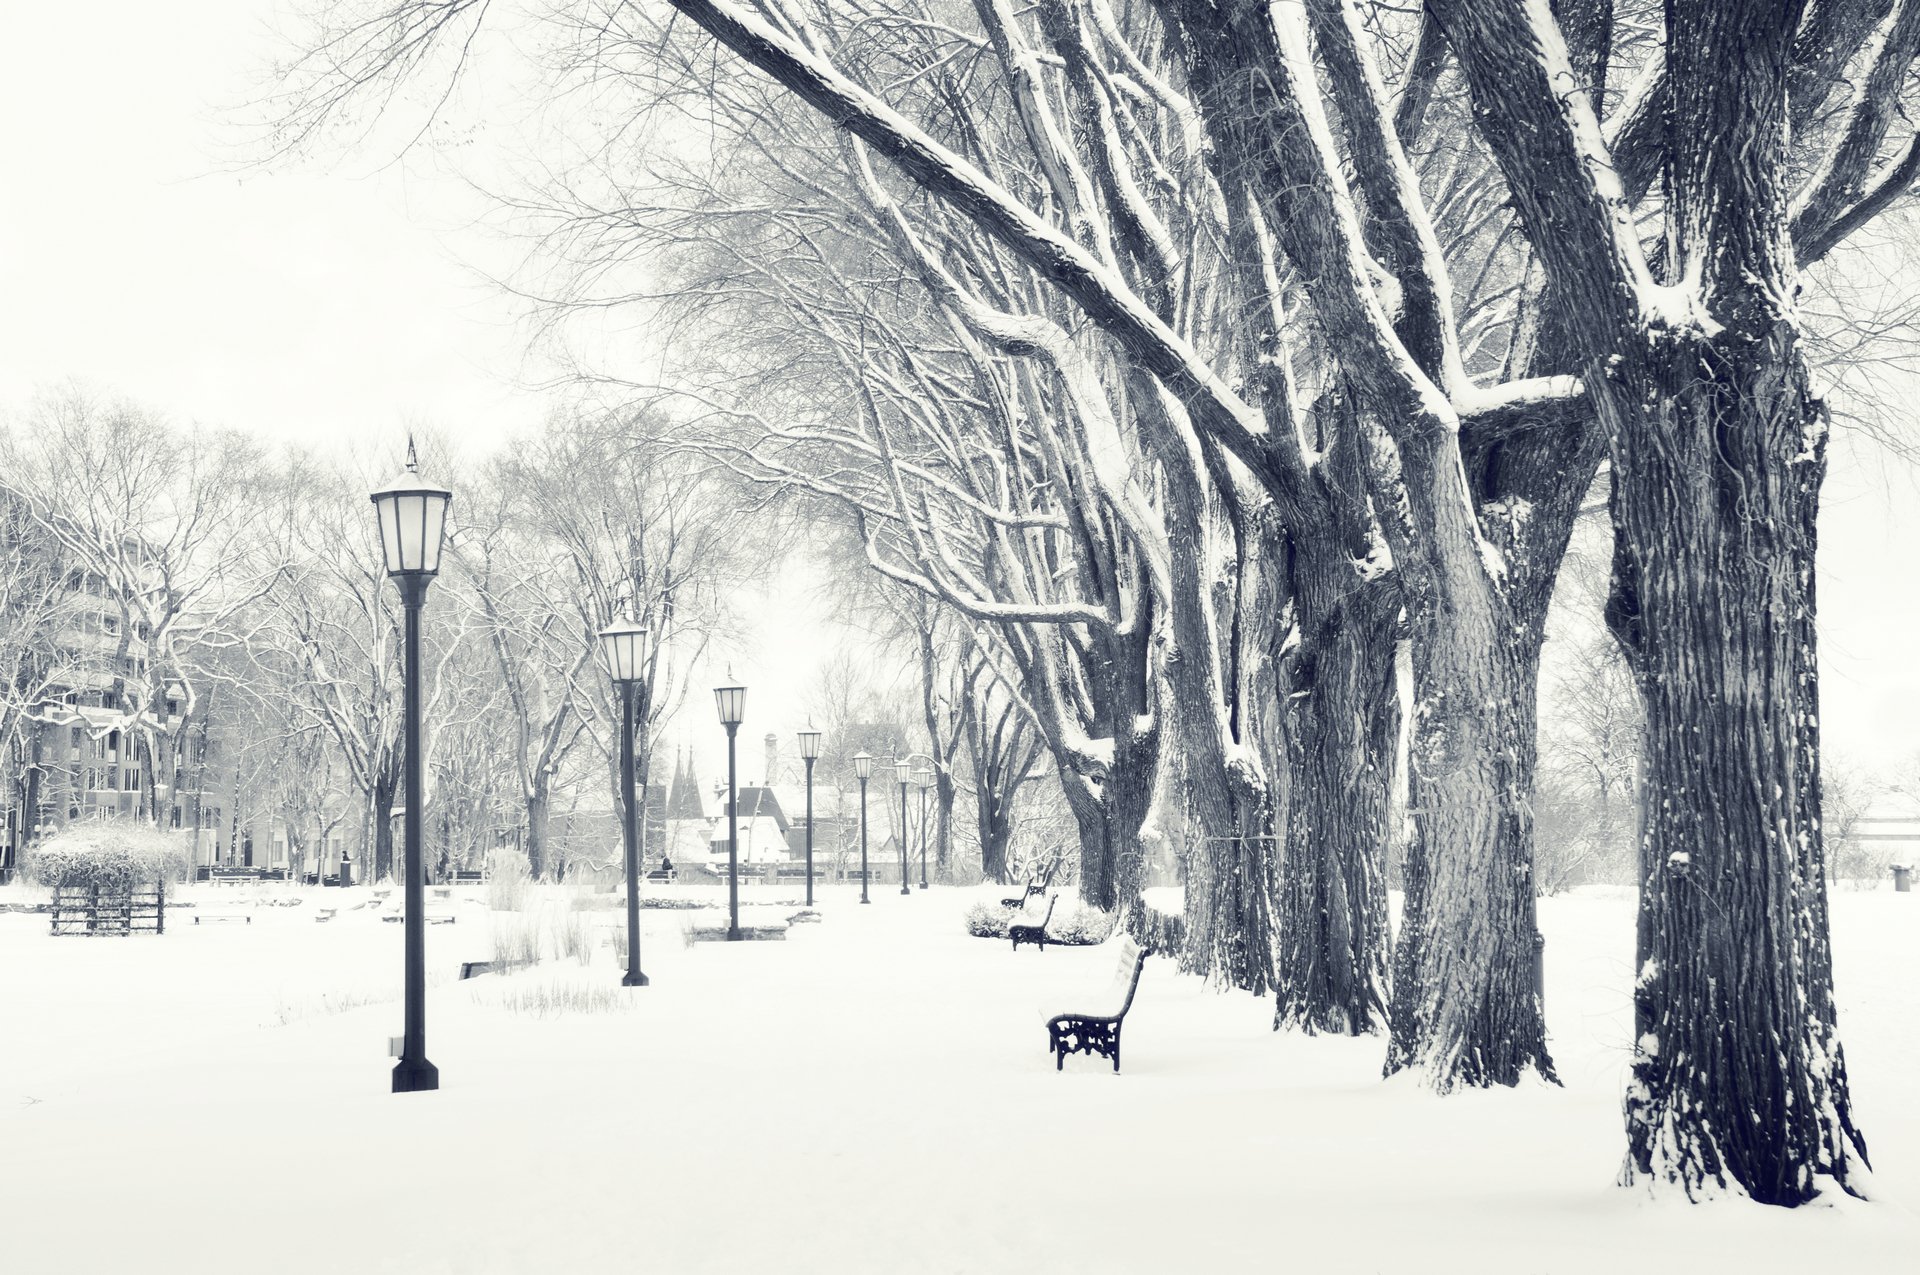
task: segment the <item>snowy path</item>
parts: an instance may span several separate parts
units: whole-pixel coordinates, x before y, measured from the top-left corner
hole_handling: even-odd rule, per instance
[[[507,1012],[497,1001],[511,986],[618,978],[611,961],[432,988],[428,1048],[446,1086],[436,1095],[388,1095],[385,1037],[399,1028],[395,1001],[329,1012],[320,997],[392,998],[401,927],[265,908],[256,925],[178,926],[162,940],[49,940],[41,917],[0,915],[0,1264],[9,1270],[556,1272],[570,1270],[1012,1272],[1042,1256],[1049,1271],[1613,1270],[1705,1257],[1694,1269],[1891,1271],[1920,1246],[1908,1205],[1920,1200],[1920,1098],[1910,1086],[1920,1027],[1912,984],[1920,913],[1908,895],[1839,896],[1835,909],[1845,1036],[1879,1173],[1879,1203],[1785,1213],[1736,1203],[1697,1209],[1649,1203],[1609,1186],[1621,1147],[1617,1091],[1625,1060],[1631,903],[1597,895],[1546,902],[1552,1030],[1567,1086],[1437,1099],[1377,1077],[1379,1042],[1275,1037],[1265,1001],[1214,995],[1152,961],[1126,1029],[1126,1074],[1084,1057],[1055,1074],[1039,1020],[1106,982],[1107,951],[1020,951],[961,933],[962,891],[881,896],[868,908],[836,889],[826,895],[827,920],[781,943],[681,946],[676,914],[648,913],[648,988],[619,1011],[540,1018]],[[485,923],[432,928],[433,968],[488,955]]]

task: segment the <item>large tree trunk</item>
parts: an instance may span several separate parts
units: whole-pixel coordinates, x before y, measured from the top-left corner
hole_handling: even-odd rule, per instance
[[[1095,907],[1110,911],[1128,906],[1139,893],[1143,860],[1141,830],[1153,803],[1159,755],[1159,733],[1155,730],[1142,733],[1122,732],[1115,742],[1114,760],[1098,780],[1063,775],[1063,787],[1079,833],[1080,855],[1079,889],[1082,900]]]
[[[1167,491],[1164,514],[1169,563],[1166,613],[1172,637],[1162,663],[1172,737],[1176,742],[1186,833],[1183,968],[1223,985],[1264,994],[1271,984],[1273,960],[1272,874],[1273,793],[1246,706],[1250,682],[1238,676],[1237,658],[1244,647],[1265,653],[1280,610],[1272,598],[1242,596],[1261,591],[1254,572],[1239,572],[1226,579],[1215,564],[1231,550],[1234,560],[1245,563],[1251,538],[1259,533],[1232,491],[1223,490],[1224,465],[1209,482],[1197,442],[1164,412],[1153,410],[1158,391],[1136,376],[1132,390],[1142,423],[1151,423]]]
[[[525,796],[524,807],[526,826],[526,850],[530,876],[535,882],[543,880],[547,866],[548,831],[550,811],[549,794],[543,784],[537,785]]]
[[[1627,1099],[1629,1146],[1623,1177],[1678,1182],[1689,1194],[1730,1183],[1763,1202],[1793,1204],[1813,1197],[1823,1174],[1847,1187],[1866,1146],[1852,1123],[1845,1062],[1835,1030],[1824,875],[1814,589],[1815,515],[1824,466],[1825,419],[1811,392],[1792,323],[1778,319],[1716,338],[1672,339],[1651,368],[1663,409],[1619,431],[1615,451],[1616,599],[1610,615],[1634,665],[1645,702],[1635,1062]]]
[[[1395,672],[1398,594],[1386,581],[1361,582],[1346,555],[1323,537],[1295,549],[1293,574],[1295,637],[1283,659],[1280,689],[1289,774],[1285,831],[1280,857],[1276,1027],[1356,1035],[1376,1030],[1386,1019],[1388,931],[1385,877],[1392,786],[1400,720]]]
[[[1488,511],[1474,511],[1461,496],[1465,472],[1456,436],[1403,435],[1399,448],[1416,521],[1434,530],[1417,563],[1402,568],[1411,619],[1413,706],[1409,743],[1407,892],[1394,968],[1387,1074],[1418,1067],[1436,1089],[1516,1083],[1530,1070],[1553,1077],[1535,974],[1538,958],[1532,854],[1532,796],[1537,661],[1533,660],[1510,557],[1481,527]]]
[[[388,881],[394,874],[394,843],[392,818],[400,777],[397,767],[376,778],[373,790],[370,794],[371,806],[370,815],[373,826],[373,880]]]

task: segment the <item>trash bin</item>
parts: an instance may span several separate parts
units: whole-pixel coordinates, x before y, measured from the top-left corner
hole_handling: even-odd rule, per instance
[[[1892,871],[1894,879],[1894,888],[1896,892],[1910,892],[1912,869],[1910,865],[1892,865]]]

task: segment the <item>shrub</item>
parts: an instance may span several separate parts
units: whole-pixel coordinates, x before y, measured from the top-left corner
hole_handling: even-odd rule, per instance
[[[974,937],[991,938],[1006,938],[1013,914],[1013,910],[997,904],[982,902],[971,906],[965,915],[965,924],[968,933]]]
[[[513,912],[494,912],[490,918],[490,924],[494,961],[505,966],[521,966],[534,964],[544,956],[541,919],[538,915],[524,915]]]
[[[1057,910],[1047,929],[1049,940],[1064,945],[1092,945],[1102,943],[1113,934],[1118,918],[1116,913],[1104,911],[1089,905],[1071,905],[1063,914]]]
[[[163,830],[145,822],[126,819],[104,819],[68,825],[56,835],[29,847],[22,864],[29,879],[45,886],[92,888],[118,894],[158,881],[184,881],[192,872],[192,853],[185,833]]]
[[[564,958],[573,958],[583,965],[591,963],[595,927],[590,918],[570,909],[554,927],[553,934],[556,956]]]
[[[528,867],[524,856],[510,849],[495,849],[488,853],[485,864],[487,902],[490,909],[496,912],[517,912],[525,910],[533,889]]]

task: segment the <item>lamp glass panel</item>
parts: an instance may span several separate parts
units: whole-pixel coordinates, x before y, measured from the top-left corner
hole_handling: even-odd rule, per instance
[[[450,500],[444,496],[436,494],[421,496],[423,508],[423,534],[420,552],[421,558],[420,570],[432,574],[437,574],[439,567],[444,538],[446,515]]]
[[[906,760],[899,760],[894,763],[897,783],[906,784],[911,777],[912,763]]]
[[[744,701],[746,687],[715,687],[716,702],[721,722],[725,725],[738,725],[744,720]]]
[[[817,759],[820,754],[820,745],[822,733],[818,731],[802,731],[798,733],[800,752],[803,759]]]
[[[392,496],[382,496],[376,503],[384,562],[387,571],[391,573],[399,570],[401,558],[397,510]]]
[[[873,756],[863,752],[855,755],[853,759],[857,776],[863,780],[871,777],[875,760]]]
[[[422,540],[425,518],[425,498],[422,494],[402,492],[394,497],[396,507],[400,550],[400,570],[410,572],[421,571]]]

